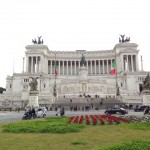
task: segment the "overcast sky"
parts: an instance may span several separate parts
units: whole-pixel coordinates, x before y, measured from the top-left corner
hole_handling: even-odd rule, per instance
[[[118,42],[119,34],[124,34],[131,38],[131,43],[137,43],[139,51],[139,56],[142,55],[143,57],[144,70],[149,71],[150,69],[150,45],[149,47],[150,39],[150,0],[5,0],[0,2],[0,71],[0,87],[5,87],[6,83],[6,79],[7,75],[13,75],[13,70],[17,73],[22,72],[22,59],[25,55],[25,46],[32,44],[32,39],[38,36],[42,36],[44,40],[44,44],[48,46],[50,50],[65,50],[63,51],[72,50],[108,50],[112,49]],[[139,63],[140,65],[140,58]]]

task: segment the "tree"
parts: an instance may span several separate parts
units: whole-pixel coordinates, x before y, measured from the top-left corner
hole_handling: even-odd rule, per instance
[[[5,91],[6,91],[6,89],[1,87],[0,88],[0,94],[4,93],[2,92]]]

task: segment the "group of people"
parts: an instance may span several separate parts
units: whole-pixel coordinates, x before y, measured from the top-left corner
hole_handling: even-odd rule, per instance
[[[64,107],[60,108],[62,107],[58,107],[57,111],[56,116],[65,116],[65,111]]]
[[[148,106],[147,106],[144,111],[144,115],[145,115],[150,113],[150,107]]]
[[[36,118],[36,112],[34,107],[25,107],[25,113],[26,117]]]

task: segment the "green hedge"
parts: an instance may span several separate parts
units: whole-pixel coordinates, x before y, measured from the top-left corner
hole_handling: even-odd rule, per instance
[[[131,129],[144,130],[150,130],[150,122],[135,122],[137,123],[123,124],[119,124],[121,125]]]
[[[85,127],[85,125],[68,125],[67,122],[68,118],[66,117],[49,117],[42,121],[34,120],[36,121],[32,120],[28,121],[24,120],[21,122],[15,123],[11,123],[3,126],[3,130],[4,132],[17,133],[66,133],[77,132],[81,130],[81,129]]]
[[[102,149],[101,148],[97,150],[150,150],[150,141],[135,140],[133,141],[125,142],[121,144],[118,144],[108,148]]]

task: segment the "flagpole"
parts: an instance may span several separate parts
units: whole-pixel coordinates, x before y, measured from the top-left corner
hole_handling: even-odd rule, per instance
[[[120,93],[119,92],[118,79],[117,66],[117,58],[116,53],[115,51],[115,55],[116,65],[116,100],[118,95],[119,97]]]
[[[55,72],[56,70],[56,52],[55,54]],[[56,83],[56,74],[55,76],[55,85]]]
[[[55,75],[54,82],[54,92],[53,90],[54,99],[56,100],[57,95],[56,86],[56,77],[55,73],[56,69],[56,54],[55,52],[55,57],[54,70],[54,77]]]

